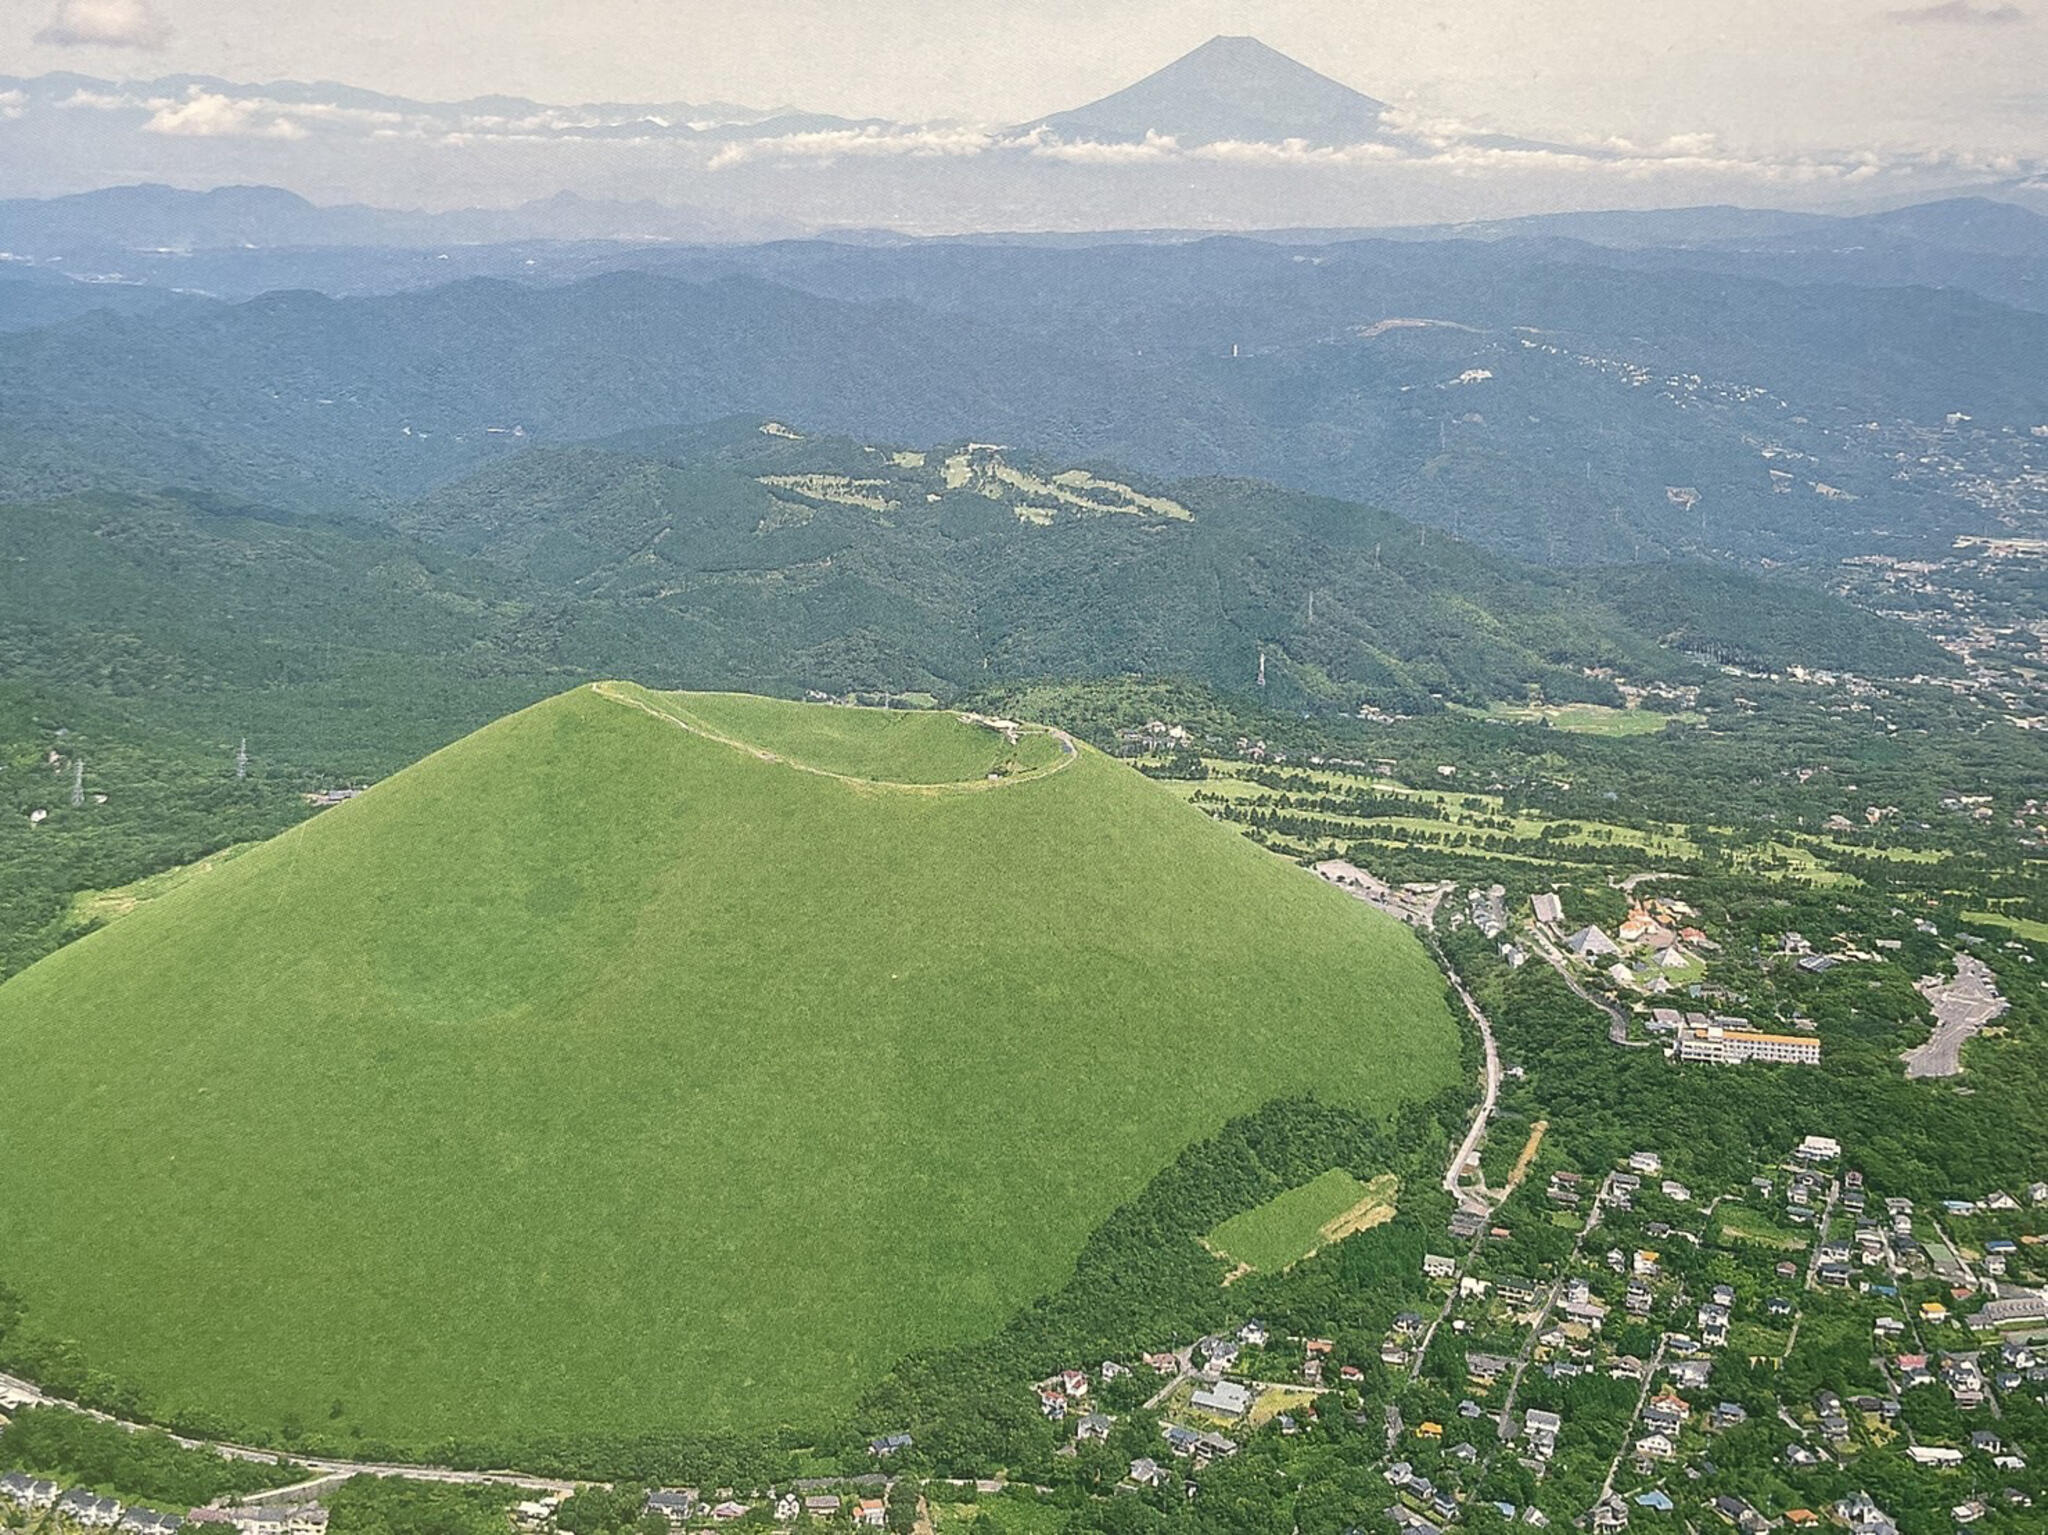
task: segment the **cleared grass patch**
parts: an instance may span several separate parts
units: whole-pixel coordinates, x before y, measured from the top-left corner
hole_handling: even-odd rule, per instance
[[[1723,1208],[1718,1212],[1721,1233],[1724,1239],[1772,1248],[1781,1251],[1803,1250],[1808,1244],[1807,1239],[1773,1222],[1761,1213],[1741,1208]]]
[[[1626,737],[1658,734],[1672,721],[1688,724],[1697,723],[1704,717],[1691,712],[1667,713],[1643,709],[1632,710],[1587,703],[1559,705],[1515,705],[1496,703],[1483,712],[1489,717],[1520,723],[1548,723],[1551,728],[1568,732],[1613,737]]]
[[[1002,1493],[986,1496],[974,1502],[929,1502],[934,1528],[941,1535],[1030,1535],[1058,1535],[1071,1517],[1070,1509],[1022,1489],[1011,1488]]]
[[[1315,1402],[1318,1393],[1311,1389],[1283,1387],[1260,1391],[1251,1410],[1243,1421],[1243,1427],[1256,1430],[1283,1414],[1303,1412]]]
[[[1773,841],[1766,844],[1761,859],[1736,856],[1737,867],[1768,876],[1800,879],[1821,888],[1858,884],[1853,876],[1827,865],[1811,848],[1794,842]]]
[[[2010,914],[1985,911],[1964,911],[1964,919],[1970,921],[1988,923],[2005,927],[2020,937],[2038,943],[2048,943],[2048,923]]]
[[[1944,849],[1936,849],[1872,846],[1863,846],[1816,836],[1797,839],[1803,844],[1809,846],[1822,857],[1851,857],[1921,865],[1940,864],[1952,855]]]
[[[1399,1180],[1386,1173],[1365,1184],[1343,1169],[1333,1169],[1219,1225],[1204,1240],[1218,1254],[1255,1271],[1269,1272],[1283,1269],[1354,1233],[1393,1218]]]

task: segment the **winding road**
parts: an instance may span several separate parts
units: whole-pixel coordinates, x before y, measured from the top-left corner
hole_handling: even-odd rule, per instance
[[[1546,934],[1539,929],[1534,932],[1534,945],[1575,995],[1604,1014],[1609,1020],[1609,1038],[1612,1043],[1631,1048],[1650,1048],[1653,1041],[1633,1041],[1628,1038],[1628,1016],[1622,1010],[1590,993],[1572,972],[1569,963]]]
[[[1484,1092],[1467,1135],[1453,1154],[1441,1186],[1465,1208],[1490,1215],[1493,1206],[1487,1198],[1483,1175],[1473,1166],[1476,1187],[1468,1192],[1462,1186],[1462,1174],[1476,1157],[1496,1108],[1503,1075],[1496,1040],[1489,1020],[1434,941],[1429,944],[1442,969],[1481,1033],[1484,1052]]]
[[[302,1487],[333,1478],[368,1475],[453,1484],[505,1486],[544,1492],[572,1493],[579,1484],[572,1481],[524,1475],[503,1471],[466,1471],[443,1467],[327,1459],[223,1442],[206,1441],[173,1434],[169,1436],[184,1448],[210,1451],[226,1459],[301,1468],[312,1476],[294,1476],[293,1486]],[[27,1381],[0,1374],[0,1388],[28,1405],[62,1408],[135,1432],[151,1430],[154,1426],[133,1422],[50,1395]]]

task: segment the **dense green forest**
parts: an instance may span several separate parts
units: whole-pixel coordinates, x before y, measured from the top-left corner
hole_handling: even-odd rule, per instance
[[[1242,481],[1141,482],[1127,492],[1192,514],[1084,511],[1058,499],[1060,464],[982,454],[958,487],[945,450],[890,455],[843,439],[795,440],[745,424],[645,434],[603,448],[529,451],[478,477],[368,519],[289,514],[214,495],[101,489],[0,508],[0,912],[0,974],[76,932],[70,898],[275,831],[305,811],[303,795],[378,778],[491,718],[587,677],[622,674],[658,685],[930,693],[943,699],[1048,677],[1178,676],[1243,697],[1265,671],[1264,705],[1344,714],[1363,704],[1435,715],[1449,702],[1615,700],[1601,669],[1684,682],[1712,677],[1690,654],[1940,672],[1949,659],[1909,631],[1790,582],[1644,565],[1571,575],[1535,570],[1368,509]]]
[[[0,1468],[24,1471],[135,1502],[176,1510],[303,1480],[304,1470],[285,1460],[275,1464],[225,1458],[210,1450],[186,1448],[161,1431],[138,1432],[60,1408],[19,1409],[0,1429]]]

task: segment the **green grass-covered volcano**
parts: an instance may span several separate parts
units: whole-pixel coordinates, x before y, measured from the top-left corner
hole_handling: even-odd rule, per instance
[[[563,695],[485,728],[319,818],[192,879],[0,986],[0,1276],[27,1296],[33,1323],[170,1408],[210,1407],[245,1421],[342,1418],[378,1436],[809,1424],[833,1414],[908,1349],[977,1336],[1065,1277],[1087,1232],[1182,1149],[1230,1116],[1292,1091],[1386,1109],[1454,1078],[1458,1043],[1433,966],[1405,931],[1250,845],[1127,768],[1045,732],[1003,733],[949,714],[887,713],[603,685]]]

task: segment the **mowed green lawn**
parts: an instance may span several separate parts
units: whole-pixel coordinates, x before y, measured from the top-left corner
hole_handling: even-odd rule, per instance
[[[1626,709],[1587,703],[1556,705],[1516,705],[1497,703],[1484,712],[1495,718],[1521,723],[1548,722],[1551,728],[1576,733],[1623,737],[1660,733],[1674,719],[1689,724],[1698,722],[1702,716],[1688,712],[1668,713],[1645,709]]]
[[[585,688],[517,714],[145,905],[0,986],[0,1276],[28,1296],[33,1322],[171,1407],[198,1404],[273,1423],[290,1413],[414,1442],[454,1433],[811,1424],[839,1409],[906,1350],[980,1334],[1065,1277],[1087,1232],[1194,1139],[1278,1094],[1306,1091],[1385,1110],[1455,1078],[1458,1046],[1437,974],[1411,935],[1094,752],[1023,782],[985,783],[1000,737],[946,718],[674,699],[811,765],[908,782],[966,765],[979,793],[843,782],[714,742]]]
[[[1965,911],[1963,915],[1966,921],[1989,923],[2004,926],[2020,937],[2038,943],[2048,943],[2048,923],[2034,920],[2015,914],[1985,911]]]
[[[1334,1168],[1218,1225],[1205,1239],[1213,1251],[1262,1273],[1281,1270],[1318,1250],[1328,1241],[1324,1228],[1379,1195],[1390,1210],[1394,1192],[1388,1179],[1379,1188],[1367,1185],[1342,1168]]]

